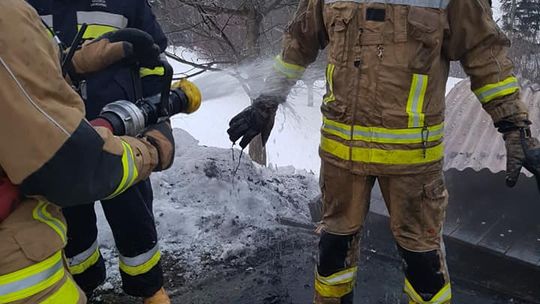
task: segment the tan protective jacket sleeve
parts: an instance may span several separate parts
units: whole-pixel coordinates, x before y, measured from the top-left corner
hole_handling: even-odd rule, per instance
[[[488,0],[451,0],[447,9],[449,29],[447,29],[443,49],[450,61],[459,60],[467,74],[471,79],[471,88],[483,105],[485,110],[491,115],[495,123],[508,118],[520,120],[527,118],[527,110],[525,106],[519,99],[519,84],[513,73],[513,64],[508,56],[508,50],[510,46],[510,42],[494,21]]]
[[[19,185],[23,193],[28,196],[41,196],[52,202],[61,206],[75,205],[117,195],[138,181],[148,177],[156,165],[158,158],[156,149],[145,140],[127,137],[115,137],[108,130],[100,128],[94,129],[84,118],[84,107],[83,102],[62,77],[57,47],[49,37],[36,12],[23,1],[17,0],[5,0],[0,2],[0,140],[2,144],[0,151],[0,173],[3,171],[13,183]]]

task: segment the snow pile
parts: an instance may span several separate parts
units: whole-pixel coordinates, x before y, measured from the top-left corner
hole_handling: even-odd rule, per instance
[[[167,171],[153,174],[152,179],[155,197],[154,208],[161,249],[187,268],[186,272],[181,275],[187,278],[198,277],[207,270],[206,266],[224,262],[238,262],[250,257],[255,251],[287,237],[287,228],[277,222],[281,218],[292,218],[299,222],[310,223],[307,203],[319,193],[316,176],[305,171],[298,171],[291,167],[281,168],[267,168],[258,166],[251,162],[248,155],[244,155],[239,163],[239,150],[234,150],[236,159],[232,160],[232,150],[200,146],[194,138],[183,130],[175,129],[176,147],[176,156],[174,166]],[[117,287],[119,278],[112,235],[100,209],[99,215],[100,227],[100,240],[103,254],[108,261],[109,279]],[[109,283],[104,288],[112,288],[113,284]]]

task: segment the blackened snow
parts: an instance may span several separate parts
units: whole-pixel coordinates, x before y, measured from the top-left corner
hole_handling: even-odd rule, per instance
[[[232,175],[239,163],[239,150],[208,147],[199,145],[197,140],[185,131],[180,129],[175,129],[176,155],[173,167],[165,172],[155,173],[151,177],[154,193],[154,210],[161,250],[178,265],[184,265],[182,275],[185,280],[201,279],[206,275],[211,276],[216,264],[227,263],[240,263],[255,256],[257,251],[286,240],[292,236],[278,220],[284,218],[289,218],[301,223],[310,224],[307,203],[319,193],[317,178],[313,173],[297,170],[292,167],[270,168],[260,166],[252,163],[247,154],[243,155],[236,175]],[[103,255],[107,261],[108,271],[108,279],[103,289],[118,288],[120,279],[117,267],[117,255],[111,233],[100,208],[98,208],[100,233],[99,237]]]

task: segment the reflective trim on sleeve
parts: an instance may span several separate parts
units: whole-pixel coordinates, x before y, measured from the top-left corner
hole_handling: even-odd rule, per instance
[[[89,25],[93,24],[98,25],[104,25],[112,27],[119,29],[122,28],[126,28],[128,23],[128,19],[124,16],[120,14],[115,14],[106,12],[96,11],[77,11],[77,23],[80,24],[86,23]]]
[[[56,304],[60,303],[65,304],[76,304],[79,302],[80,294],[79,290],[76,285],[75,281],[71,277],[67,276],[65,282],[58,290],[45,300],[38,304]]]
[[[356,277],[357,267],[352,267],[325,277],[321,276],[316,270],[315,279],[315,289],[317,293],[324,297],[340,298],[345,295],[350,293],[354,288],[354,284]]]
[[[124,16],[119,14],[114,14],[105,12],[93,11],[89,12],[85,11],[77,12],[78,27],[79,29],[83,23],[87,23],[88,27],[83,35],[83,39],[94,39],[99,37],[106,33],[118,30],[126,27],[128,23],[128,19]]]
[[[322,130],[327,133],[334,135],[346,140],[356,140],[374,143],[405,144],[412,144],[423,143],[424,141],[431,142],[437,141],[442,139],[444,135],[444,123],[424,128],[389,129],[380,127],[368,127],[357,125],[352,126],[334,121],[323,117],[323,123]]]
[[[415,290],[412,286],[408,279],[405,279],[404,291],[408,295],[410,300],[412,304],[446,304],[450,303],[452,296],[450,283],[447,283],[433,298],[428,301],[423,300],[423,299]]]
[[[68,266],[70,273],[74,275],[83,273],[84,272],[91,267],[96,264],[100,257],[100,253],[97,240],[89,247],[89,248],[73,257],[68,259]]]
[[[335,65],[331,64],[328,64],[326,70],[326,78],[327,92],[324,98],[323,99],[324,104],[329,103],[335,101],[334,88],[333,78],[335,69]]]
[[[512,94],[516,92],[520,89],[519,83],[516,77],[511,76],[500,82],[486,85],[474,91],[475,94],[482,104],[486,104],[495,99],[506,96]]]
[[[146,273],[149,271],[160,261],[161,255],[159,248],[159,244],[157,244],[152,248],[144,253],[134,257],[126,257],[122,255],[119,255],[119,264],[120,270],[129,275],[134,276]]]
[[[88,25],[88,26],[83,36],[83,39],[88,40],[97,38],[109,32],[115,31],[119,29],[110,26],[100,25]],[[79,24],[78,28],[80,29],[81,26]]]
[[[16,301],[30,297],[52,286],[57,283],[63,278],[65,273],[61,250],[43,261],[9,274],[0,276],[0,303],[7,303]]]
[[[40,201],[33,211],[33,218],[41,222],[46,224],[56,232],[59,236],[64,244],[66,244],[67,238],[67,230],[66,226],[62,221],[58,219],[53,217],[46,209],[49,203],[44,202]]]
[[[164,67],[157,67],[152,69],[148,68],[141,68],[140,71],[140,77],[153,76],[161,76],[165,75],[165,71]]]
[[[422,149],[398,150],[387,150],[371,148],[355,147],[351,147],[334,140],[322,136],[320,149],[343,160],[351,160],[357,162],[391,165],[400,165],[423,164],[441,160],[444,154],[444,146],[442,143],[433,147]]]
[[[285,62],[282,58],[280,54],[275,58],[274,65],[274,69],[285,76],[290,79],[296,80],[301,78],[305,70],[305,68],[301,66]]]
[[[428,80],[428,76],[420,74],[413,74],[412,82],[406,108],[406,111],[409,117],[408,123],[408,127],[411,128],[424,127],[425,115],[423,112],[424,101],[427,88]]]
[[[380,3],[387,4],[402,5],[422,7],[431,8],[437,8],[444,9],[449,5],[450,0],[324,0],[325,4],[329,4],[339,2],[344,2],[367,3]]]
[[[122,141],[122,143],[124,150],[122,157],[123,176],[121,181],[116,190],[109,196],[104,200],[110,199],[122,193],[131,186],[132,186],[138,176],[138,172],[137,168],[135,164],[135,157],[132,150],[131,146],[126,142]]]

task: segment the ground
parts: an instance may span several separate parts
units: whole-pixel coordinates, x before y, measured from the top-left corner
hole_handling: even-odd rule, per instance
[[[167,289],[171,292],[172,303],[195,304],[232,303],[237,304],[289,304],[310,303],[313,287],[313,272],[316,243],[316,237],[307,233],[292,230],[290,235],[299,234],[300,239],[283,242],[278,246],[272,243],[244,262],[237,264],[233,260],[228,263],[215,265],[214,274],[209,278],[191,281],[184,278],[183,273],[188,266],[176,262],[174,256],[168,254],[165,260]],[[366,245],[363,250],[356,292],[355,303],[372,304],[393,304],[406,303],[401,291],[403,279],[399,260],[394,257],[387,257],[368,250]],[[523,304],[527,303],[518,301],[469,286],[465,282],[454,282],[454,303],[481,304],[506,304],[510,303]],[[118,294],[119,290],[110,290],[100,295],[100,300],[92,303],[130,304],[140,303],[140,300]]]

